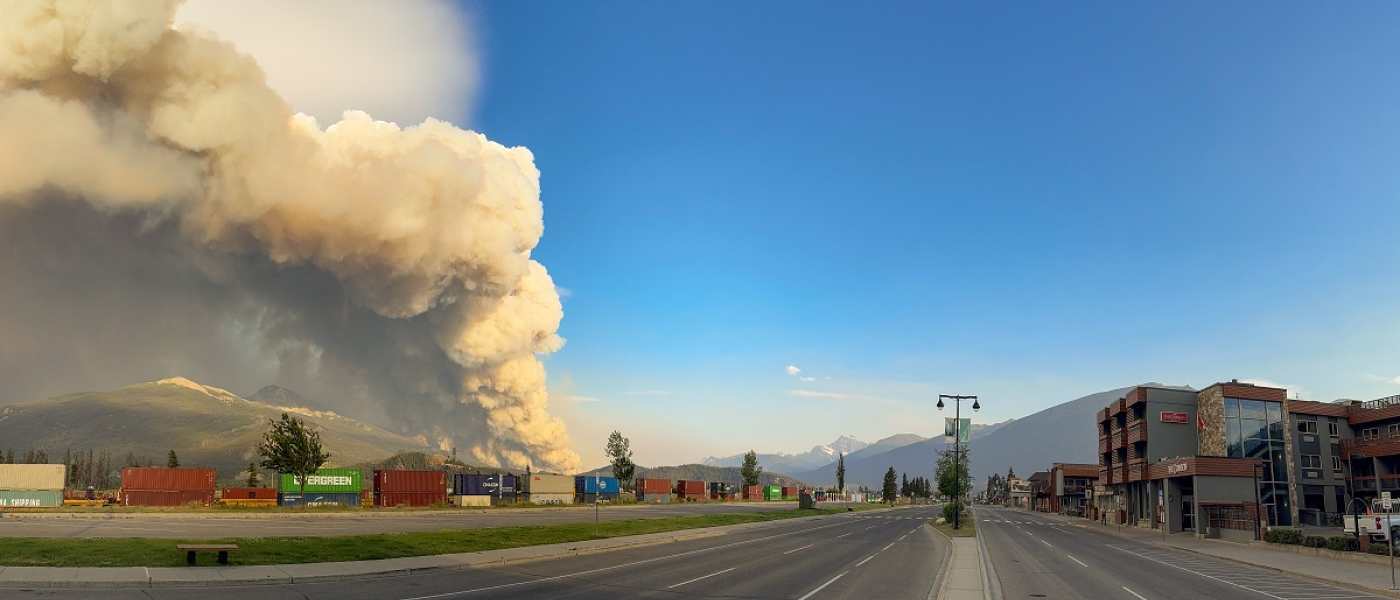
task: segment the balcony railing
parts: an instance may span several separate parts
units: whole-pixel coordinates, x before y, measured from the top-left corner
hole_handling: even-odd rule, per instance
[[[1127,443],[1136,443],[1147,439],[1147,426],[1145,422],[1141,421],[1137,421],[1130,424],[1127,430],[1127,434],[1126,439]]]
[[[1389,443],[1400,443],[1400,433],[1385,433],[1374,436],[1343,439],[1341,441],[1341,446],[1343,450]]]
[[[1353,408],[1353,410],[1374,410],[1400,404],[1400,394],[1361,403]]]

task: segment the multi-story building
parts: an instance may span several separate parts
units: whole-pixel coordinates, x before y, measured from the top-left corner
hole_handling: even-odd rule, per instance
[[[1050,498],[1054,488],[1048,471],[1040,471],[1032,474],[1026,480],[1029,490],[1029,508],[1034,511],[1049,512]]]
[[[1029,482],[1021,478],[1013,477],[1008,480],[1008,487],[1010,491],[1010,497],[1008,500],[1008,506],[1019,508],[1030,508],[1031,491]]]
[[[1052,488],[1048,508],[1049,512],[1064,514],[1085,515],[1087,502],[1099,477],[1098,465],[1088,464],[1055,463],[1049,472],[1050,484]]]

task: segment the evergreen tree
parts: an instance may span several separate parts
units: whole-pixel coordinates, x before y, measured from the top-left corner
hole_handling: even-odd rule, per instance
[[[168,454],[167,459],[167,468],[177,468],[181,465],[178,457],[175,451],[171,449]]]
[[[754,486],[759,485],[760,479],[763,469],[758,466],[756,452],[752,450],[745,454],[741,468],[741,476],[745,486]]]
[[[844,456],[844,452],[839,454],[836,468],[837,488],[838,492],[844,492],[845,488],[845,477]]]
[[[12,447],[7,449],[4,459],[5,464],[15,464],[15,460],[13,451]]]
[[[619,480],[619,485],[626,489],[631,489],[636,466],[631,459],[633,453],[630,449],[630,440],[622,436],[619,431],[614,430],[610,435],[605,448],[606,455],[610,457],[614,477]]]
[[[910,497],[911,495],[909,485],[909,480],[906,473],[901,473],[901,482],[899,490],[899,495],[902,497]]]
[[[882,491],[882,502],[887,503],[893,503],[897,500],[898,487],[898,483],[894,469],[891,465],[884,476]]]
[[[248,474],[245,483],[247,487],[261,487],[261,477],[257,469],[257,465],[251,461],[247,467],[247,472]]]
[[[133,451],[129,451],[128,456],[125,462],[125,467],[139,467],[140,463],[137,457],[135,456]]]

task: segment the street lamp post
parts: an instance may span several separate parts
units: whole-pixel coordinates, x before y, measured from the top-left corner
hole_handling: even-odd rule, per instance
[[[960,404],[962,400],[969,399],[973,400],[972,407],[975,413],[981,408],[976,396],[948,395],[940,394],[937,407],[941,411],[945,406],[944,399],[953,400],[955,405],[955,420],[954,437],[955,451],[953,500],[955,509],[953,529],[960,529],[960,519],[961,507],[960,503],[961,449],[961,433]]]

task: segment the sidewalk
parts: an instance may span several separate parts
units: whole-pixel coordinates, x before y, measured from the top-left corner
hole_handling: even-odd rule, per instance
[[[1391,573],[1389,565],[1381,565],[1314,555],[1305,555],[1261,545],[1197,538],[1192,534],[1163,534],[1159,531],[1128,526],[1106,525],[1080,518],[1047,513],[1033,513],[1039,516],[1059,520],[1085,529],[1097,531],[1144,543],[1177,549],[1298,576],[1340,586],[1400,597],[1400,593],[1391,590]],[[1400,557],[1397,557],[1397,572],[1400,572]]]
[[[824,515],[726,526],[492,551],[363,561],[247,566],[201,567],[0,567],[0,588],[104,588],[127,587],[177,587],[262,584],[282,584],[345,579],[399,576],[435,571],[467,569],[471,567],[576,555],[635,546],[665,543],[727,534],[733,532],[822,519],[829,516]]]

